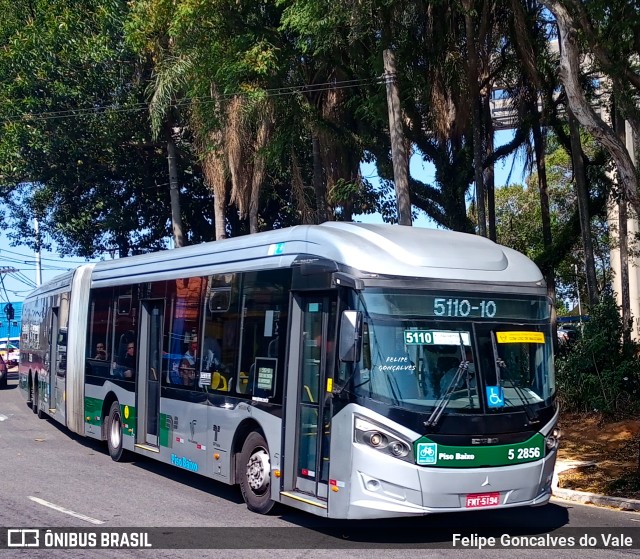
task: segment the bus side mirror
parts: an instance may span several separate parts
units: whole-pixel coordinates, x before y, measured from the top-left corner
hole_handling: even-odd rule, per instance
[[[342,313],[340,328],[339,351],[339,359],[343,362],[358,362],[360,359],[360,354],[362,331],[362,312],[347,310]]]

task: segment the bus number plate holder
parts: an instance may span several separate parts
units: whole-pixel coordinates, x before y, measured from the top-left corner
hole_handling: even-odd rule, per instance
[[[472,494],[468,494],[466,497],[466,508],[474,508],[490,506],[495,506],[500,504],[500,492],[490,492],[492,493]]]

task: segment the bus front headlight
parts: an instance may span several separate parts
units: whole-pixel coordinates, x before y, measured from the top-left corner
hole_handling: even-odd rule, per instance
[[[550,433],[546,436],[545,441],[547,450],[552,450],[558,447],[560,438],[562,434],[560,428],[554,427]]]
[[[370,446],[374,447],[378,447],[382,445],[384,441],[384,437],[381,433],[373,431],[374,432],[367,432],[365,438]]]
[[[354,442],[362,444],[388,455],[408,462],[413,463],[413,458],[411,455],[411,445],[408,441],[404,441],[400,435],[369,420],[356,416],[354,427]]]

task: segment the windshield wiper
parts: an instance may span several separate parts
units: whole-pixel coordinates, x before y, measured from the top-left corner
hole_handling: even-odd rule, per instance
[[[469,362],[466,360],[466,356],[461,334],[460,335],[461,361],[453,378],[443,395],[437,401],[433,411],[429,417],[423,424],[428,427],[435,426],[438,422],[443,412],[450,400],[464,374],[470,403],[470,407],[472,404],[470,384],[468,369]]]
[[[526,395],[521,387],[517,385],[513,379],[507,378],[519,399],[527,416],[529,424],[539,423],[538,416],[536,410],[532,408],[528,402]],[[491,339],[495,366],[496,380],[496,385],[502,387],[503,383],[501,376],[501,369],[505,369],[506,373],[506,364],[502,358],[498,354],[495,331],[491,331]]]

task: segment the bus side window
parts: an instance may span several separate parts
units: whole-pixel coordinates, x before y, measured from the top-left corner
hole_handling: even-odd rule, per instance
[[[168,310],[165,314],[165,335],[163,339],[162,380],[167,386],[192,390],[204,390],[199,385],[198,381],[201,359],[200,346],[202,342],[201,321],[201,312],[204,295],[208,282],[206,277],[189,277],[166,281],[166,297]]]
[[[203,346],[201,370],[209,381],[208,389],[218,392],[230,392],[234,390],[234,381],[237,363],[240,318],[239,303],[240,274],[219,274],[209,276],[202,310],[203,316]]]
[[[241,394],[252,395],[257,388],[258,376],[262,379],[260,384],[269,384],[269,390],[260,389],[260,394],[264,393],[262,397],[273,398],[276,394],[278,384],[282,384],[284,358],[281,354],[284,350],[282,331],[286,326],[287,313],[291,274],[290,270],[269,270],[271,271],[245,273],[241,301],[241,329],[240,368],[237,376],[232,379],[236,391]],[[269,379],[268,383],[264,379]]]
[[[90,307],[86,344],[86,374],[94,376],[106,377],[110,376],[111,366],[110,360],[113,349],[113,335],[114,321],[113,310],[114,306],[113,299],[113,287],[92,289],[89,303]],[[57,341],[58,347],[58,356],[64,355],[66,368],[66,332],[59,332]],[[60,349],[64,346],[64,352]]]

